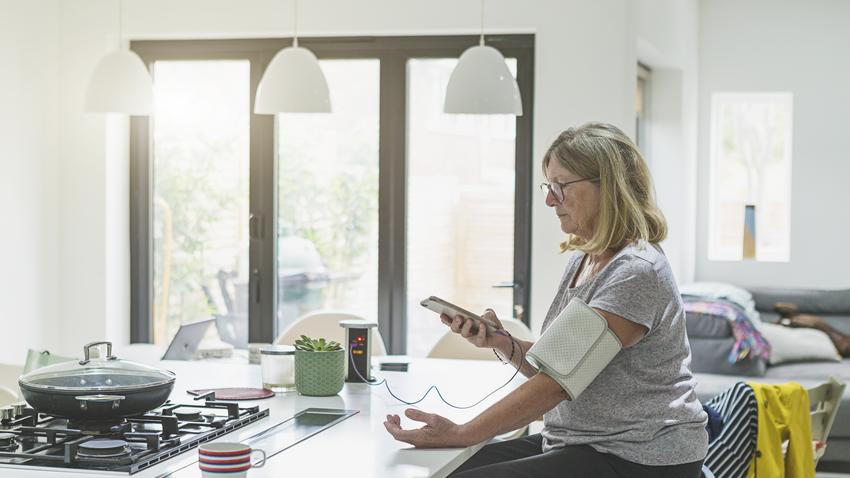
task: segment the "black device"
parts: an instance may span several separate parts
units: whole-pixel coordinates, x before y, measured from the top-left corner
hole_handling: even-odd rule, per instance
[[[359,383],[372,382],[371,374],[372,330],[378,325],[373,322],[367,322],[359,320],[345,320],[340,322],[340,326],[345,329],[345,343],[348,350],[346,357],[346,364],[345,368],[346,372],[345,381]]]
[[[408,372],[408,363],[396,362],[384,362],[380,364],[380,370],[385,371]]]

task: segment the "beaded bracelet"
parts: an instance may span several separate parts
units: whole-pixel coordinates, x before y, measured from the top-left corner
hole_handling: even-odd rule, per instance
[[[499,360],[503,364],[505,364],[512,363],[513,355],[514,357],[515,347],[514,340],[510,334],[506,332],[507,333],[511,343],[511,352],[507,362],[506,363],[498,353],[494,347],[493,351],[494,353]]]

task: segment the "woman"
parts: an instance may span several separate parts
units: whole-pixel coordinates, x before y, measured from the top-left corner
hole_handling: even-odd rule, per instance
[[[489,347],[518,367],[529,380],[468,423],[458,425],[441,416],[409,408],[405,413],[410,419],[426,423],[421,429],[402,430],[399,416],[391,414],[383,424],[395,438],[418,447],[466,447],[528,424],[545,413],[543,433],[485,446],[451,475],[459,478],[486,477],[698,477],[707,449],[706,417],[694,391],[695,381],[689,369],[690,355],[682,303],[670,266],[658,244],[666,237],[666,223],[654,200],[648,167],[633,142],[620,129],[607,124],[591,123],[562,132],[543,158],[545,203],[553,210],[568,238],[561,250],[575,250],[542,326],[544,332],[572,299],[581,299],[604,319],[623,347],[578,397],[571,397],[553,378],[533,368],[524,358],[533,344],[486,332],[483,326],[473,336],[471,320],[441,316],[444,323],[478,347]],[[483,316],[499,324],[491,309]]]

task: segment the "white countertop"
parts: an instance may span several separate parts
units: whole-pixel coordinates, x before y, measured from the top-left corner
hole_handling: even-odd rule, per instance
[[[383,423],[387,414],[401,415],[403,428],[422,426],[404,417],[403,412],[408,406],[391,397],[383,385],[377,387],[364,384],[347,384],[339,395],[331,397],[306,397],[290,391],[265,400],[239,402],[243,405],[257,405],[270,410],[270,416],[221,437],[218,441],[240,441],[285,420],[302,410],[310,407],[358,410],[357,414],[270,458],[265,466],[249,471],[250,478],[294,476],[286,473],[300,472],[323,476],[392,477],[404,478],[445,476],[478,450],[483,444],[463,449],[415,449],[410,445],[396,441],[386,432]],[[456,405],[469,406],[506,382],[514,370],[495,361],[473,361],[430,359],[412,359],[408,372],[385,372],[374,369],[373,375],[387,378],[394,393],[407,401],[416,401],[433,384],[437,385],[445,398]],[[185,390],[224,387],[260,387],[260,369],[258,365],[213,360],[200,362],[162,361],[159,365],[178,374],[171,400],[177,403],[192,403],[192,397],[186,394]],[[0,467],[2,477],[69,476],[95,475],[102,476],[131,476],[141,478],[158,477],[169,471],[196,461],[197,451],[191,450],[133,475],[70,470],[51,471],[48,476],[43,469],[25,470]],[[417,407],[425,411],[440,414],[459,423],[467,421],[523,382],[522,376],[517,376],[510,384],[477,406],[464,410],[454,409],[443,403],[433,390]],[[194,464],[173,474],[174,478],[201,477],[200,469]],[[394,361],[397,357],[380,357],[387,361]]]

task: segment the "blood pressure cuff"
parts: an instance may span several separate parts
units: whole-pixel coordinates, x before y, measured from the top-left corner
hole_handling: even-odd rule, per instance
[[[575,400],[609,363],[622,348],[620,340],[608,327],[607,320],[581,300],[574,298],[554,320],[538,340],[527,352],[527,360],[540,371],[551,377]]]

